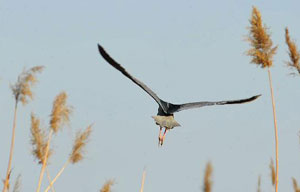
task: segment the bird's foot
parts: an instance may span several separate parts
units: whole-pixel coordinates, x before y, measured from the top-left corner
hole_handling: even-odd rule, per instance
[[[159,135],[158,140],[158,147],[162,146],[161,145],[161,137]]]
[[[164,141],[163,137],[160,141],[160,146],[162,146]]]

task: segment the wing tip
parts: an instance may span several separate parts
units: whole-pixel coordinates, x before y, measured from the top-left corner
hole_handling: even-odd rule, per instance
[[[98,43],[97,46],[98,44],[98,49],[101,55],[104,51],[105,52],[103,47]]]
[[[253,101],[257,99],[263,95],[261,94],[257,95],[256,95],[250,98],[249,97],[249,102]]]
[[[262,94],[257,95],[253,96],[253,99],[256,99],[262,96]]]

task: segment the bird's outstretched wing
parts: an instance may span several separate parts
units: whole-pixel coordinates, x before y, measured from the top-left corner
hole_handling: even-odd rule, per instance
[[[117,62],[106,52],[102,46],[98,44],[98,48],[100,53],[105,60],[116,69],[120,71],[121,73],[131,80],[145,91],[157,102],[164,111],[166,113],[167,113],[167,109],[165,105],[163,105],[164,100],[163,102],[149,87],[148,87],[143,83],[131,75]]]
[[[240,104],[253,101],[254,100],[261,96],[262,95],[257,95],[246,99],[236,100],[223,101],[211,102],[205,102],[207,101],[201,102],[196,102],[181,104],[171,104],[169,107],[169,113],[173,113],[178,112],[184,110],[196,108],[207,106],[218,105],[236,104]]]

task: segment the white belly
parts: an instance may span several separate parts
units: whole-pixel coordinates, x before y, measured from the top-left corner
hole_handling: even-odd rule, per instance
[[[167,129],[173,129],[174,127],[181,126],[176,120],[175,122],[174,116],[152,116],[152,117],[159,126],[164,127]]]

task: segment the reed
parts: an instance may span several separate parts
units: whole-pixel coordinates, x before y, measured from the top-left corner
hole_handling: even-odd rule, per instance
[[[40,190],[43,177],[47,162],[48,157],[51,152],[50,149],[50,144],[52,136],[53,133],[57,133],[63,126],[69,122],[69,115],[70,115],[72,111],[72,107],[66,104],[67,98],[67,94],[64,92],[62,92],[58,95],[57,95],[53,103],[53,106],[51,115],[50,126],[50,130],[48,134],[48,137],[46,145],[44,152],[44,156],[42,160],[42,165],[39,178],[37,189],[36,191],[39,192]]]
[[[274,46],[269,33],[267,26],[263,24],[260,11],[255,7],[253,7],[252,12],[251,18],[249,21],[250,23],[248,39],[252,48],[248,50],[247,55],[251,56],[251,63],[255,64],[263,68],[267,68],[268,70],[269,83],[271,95],[273,114],[274,127],[275,137],[275,142],[276,172],[275,187],[275,191],[278,192],[278,165],[279,167],[278,160],[278,131],[277,126],[276,109],[274,96],[270,68],[273,64],[273,57],[277,50],[278,46]]]
[[[287,27],[285,29],[285,40],[287,45],[289,49],[288,53],[289,55],[290,61],[286,62],[288,66],[295,69],[300,73],[300,52],[299,52],[297,47],[295,41],[291,40],[289,33],[289,31]]]
[[[298,186],[297,182],[295,178],[292,178],[293,185],[294,191],[295,192],[300,192],[300,188]]]
[[[106,182],[102,187],[100,190],[100,192],[111,192],[112,191],[111,188],[115,183],[115,181],[113,180],[110,180],[106,181]]]
[[[63,172],[67,166],[71,163],[71,164],[75,164],[83,160],[84,154],[84,149],[86,145],[89,140],[90,135],[92,130],[92,125],[89,125],[83,132],[79,131],[76,136],[71,153],[70,154],[68,159],[60,170],[54,178],[50,183],[48,187],[46,188],[45,192],[49,191],[49,190],[53,185],[55,182]]]
[[[47,136],[45,132],[45,130],[41,129],[40,124],[40,119],[35,116],[33,112],[31,115],[31,130],[30,128],[31,134],[31,143],[33,150],[32,148],[32,153],[37,160],[38,160],[39,164],[43,163],[45,156],[46,158],[45,154],[47,145]],[[48,154],[47,155],[47,159],[52,154],[52,150],[49,150]]]
[[[258,179],[258,183],[257,186],[258,184],[257,188],[257,192],[261,192],[261,176],[259,176]]]
[[[31,88],[37,81],[36,74],[42,71],[44,67],[42,66],[35,66],[37,67],[33,67],[28,70],[24,70],[18,77],[17,82],[13,85],[11,87],[13,94],[15,98],[14,114],[12,132],[11,142],[9,156],[8,165],[4,182],[3,189],[2,191],[5,192],[8,190],[9,184],[9,176],[11,171],[11,167],[13,156],[14,151],[15,135],[17,119],[17,115],[18,103],[20,102],[24,105],[25,105],[31,100],[33,100],[33,93],[31,89]]]
[[[212,178],[213,168],[211,162],[208,162],[206,166],[204,180],[204,184],[203,191],[206,192],[211,192],[212,190],[212,183],[213,185]]]
[[[141,185],[140,192],[143,192],[144,190],[144,186],[146,174],[146,170],[144,168],[142,176],[142,180]]]

